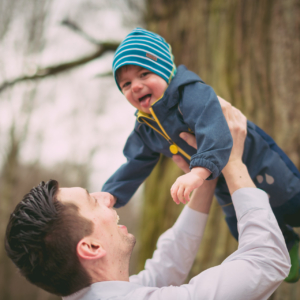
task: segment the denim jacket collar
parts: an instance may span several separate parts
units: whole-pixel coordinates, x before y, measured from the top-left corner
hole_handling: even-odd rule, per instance
[[[184,65],[180,65],[177,69],[177,72],[174,78],[173,78],[165,92],[165,93],[162,99],[157,102],[159,102],[164,99],[165,99],[164,103],[167,108],[170,108],[177,104],[179,100],[179,94],[180,86],[181,86],[196,82],[203,82],[201,78],[199,76],[192,72],[188,70],[187,69]]]
[[[172,80],[165,92],[162,98],[156,102],[151,106],[155,109],[160,107],[163,106],[168,109],[169,109],[178,104],[179,100],[179,90],[180,86],[181,86],[196,82],[200,82],[204,83],[202,79],[199,76],[192,72],[188,70],[187,69],[184,65],[180,65],[177,69],[177,72],[175,76]],[[138,111],[138,109],[135,113],[135,116],[145,115],[146,114]]]

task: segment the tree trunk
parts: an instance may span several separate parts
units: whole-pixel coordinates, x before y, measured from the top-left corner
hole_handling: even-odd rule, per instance
[[[148,0],[145,18],[148,29],[162,35],[172,47],[176,65],[185,64],[188,68],[196,73],[220,95],[242,111],[248,118],[270,134],[291,159],[299,169],[300,165],[300,141],[299,137],[300,127],[300,22],[300,0],[254,0],[250,1],[234,0],[201,0]],[[161,158],[160,162],[146,183],[145,198],[142,217],[141,236],[145,244],[140,246],[141,253],[139,266],[141,269],[146,259],[152,255],[158,236],[175,221],[179,211],[169,195],[170,187],[180,173],[169,159]],[[225,223],[220,207],[214,201],[203,242],[192,270],[190,277],[209,267],[219,264],[222,260],[236,249],[237,244],[231,236]],[[270,299],[300,299],[300,283],[292,284],[283,283]]]

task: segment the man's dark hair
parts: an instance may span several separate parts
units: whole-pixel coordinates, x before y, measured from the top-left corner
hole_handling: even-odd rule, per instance
[[[80,262],[77,255],[76,248],[79,241],[84,237],[90,235],[93,231],[93,223],[80,215],[78,207],[71,203],[63,203],[56,198],[59,188],[58,181],[51,180],[46,183],[42,182],[36,187],[31,190],[16,207],[10,218],[6,231],[5,242],[5,248],[8,255],[24,276],[32,283],[51,293],[61,296],[67,296],[91,284],[91,278]]]

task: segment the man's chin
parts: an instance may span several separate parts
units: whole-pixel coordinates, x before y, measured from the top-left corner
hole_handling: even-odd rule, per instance
[[[134,235],[129,233],[125,238],[126,239],[126,243],[130,249],[132,252],[132,250],[134,247],[136,243],[136,239]]]
[[[129,237],[130,241],[129,242],[131,243],[127,244],[130,246],[129,253],[130,251],[130,257],[131,257],[134,247],[136,243],[136,239],[131,233],[130,235],[130,239]]]
[[[134,235],[129,233],[128,235],[128,239],[133,246],[135,245],[136,241],[136,239]]]

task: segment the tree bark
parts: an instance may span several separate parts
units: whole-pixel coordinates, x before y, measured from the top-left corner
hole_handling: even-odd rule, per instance
[[[299,137],[300,127],[300,54],[300,0],[255,0],[251,1],[235,0],[222,1],[218,0],[185,0],[147,0],[146,20],[148,29],[162,35],[172,47],[176,65],[185,64],[187,68],[200,75],[203,80],[214,88],[217,94],[229,101],[243,112],[248,118],[270,134],[291,159],[299,169],[300,165],[300,141]],[[141,226],[141,235],[144,239],[145,246],[141,245],[141,253],[139,267],[143,266],[145,259],[151,256],[158,236],[162,232],[175,221],[178,211],[170,199],[169,190],[179,173],[168,159],[162,158],[159,164],[146,182],[143,218],[144,222]],[[214,202],[203,242],[191,272],[190,277],[209,267],[219,264],[227,256],[235,250],[237,245],[231,236],[225,223],[220,207]],[[300,283],[292,284],[283,283],[270,299],[288,299],[292,300],[300,298]]]

